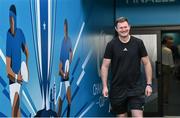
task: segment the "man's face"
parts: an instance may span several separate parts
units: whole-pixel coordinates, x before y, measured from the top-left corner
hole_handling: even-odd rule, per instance
[[[123,21],[125,22],[118,23],[116,27],[117,28],[115,28],[118,33],[119,36],[123,37],[127,37],[129,35],[130,27],[128,23],[129,22]]]
[[[172,48],[173,44],[173,40],[169,39],[167,41],[167,46],[168,48]]]
[[[64,26],[64,34],[67,35],[67,27],[65,23]]]
[[[12,34],[14,34],[14,28],[15,30],[14,25],[14,18],[12,17],[10,17],[10,29]]]

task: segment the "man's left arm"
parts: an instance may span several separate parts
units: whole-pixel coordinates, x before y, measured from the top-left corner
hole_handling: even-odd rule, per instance
[[[29,78],[29,73],[28,62],[29,54],[27,46],[25,45],[24,53],[26,57],[26,64],[28,72],[28,80]]]
[[[73,56],[73,53],[71,49],[70,54],[69,60],[70,64],[71,64]]]
[[[26,64],[28,68],[28,62],[29,54],[27,46],[25,46],[25,50],[24,51],[26,58]]]
[[[152,69],[150,61],[148,56],[144,56],[146,57],[142,57],[141,60],[144,66],[146,75],[146,82],[147,80],[145,92],[146,96],[150,96],[152,92]]]

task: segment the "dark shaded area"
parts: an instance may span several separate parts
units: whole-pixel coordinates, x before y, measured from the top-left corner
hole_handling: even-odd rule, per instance
[[[51,110],[41,109],[43,110],[38,111],[36,115],[34,116],[37,117],[57,117],[57,113]]]

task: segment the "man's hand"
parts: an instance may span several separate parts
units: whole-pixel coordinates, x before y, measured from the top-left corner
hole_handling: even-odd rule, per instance
[[[69,72],[66,72],[65,75],[65,79],[66,81],[69,77]]]
[[[148,98],[152,93],[152,87],[148,85],[147,85],[145,90],[145,94]]]
[[[19,72],[17,79],[17,81],[20,85],[23,81],[22,76]]]
[[[103,87],[102,93],[104,97],[108,97],[108,88],[107,87]]]
[[[28,82],[30,77],[29,71],[28,64],[26,63],[27,68],[28,72]]]
[[[69,77],[69,72],[65,72],[64,74],[63,72],[63,77],[61,77],[65,80],[67,80]]]

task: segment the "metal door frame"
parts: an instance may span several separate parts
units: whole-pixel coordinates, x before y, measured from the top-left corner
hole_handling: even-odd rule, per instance
[[[164,115],[163,111],[164,112],[163,108],[164,110],[163,101],[163,84],[161,76],[161,58],[162,60],[161,55],[161,38],[162,32],[169,32],[176,31],[180,31],[180,25],[163,25],[161,26],[135,26],[131,28],[131,32],[129,33],[134,34],[157,34],[157,58],[156,71],[156,75],[158,79],[158,111],[156,112],[146,112],[145,111],[144,116],[157,116],[155,117],[160,116],[164,116]]]

